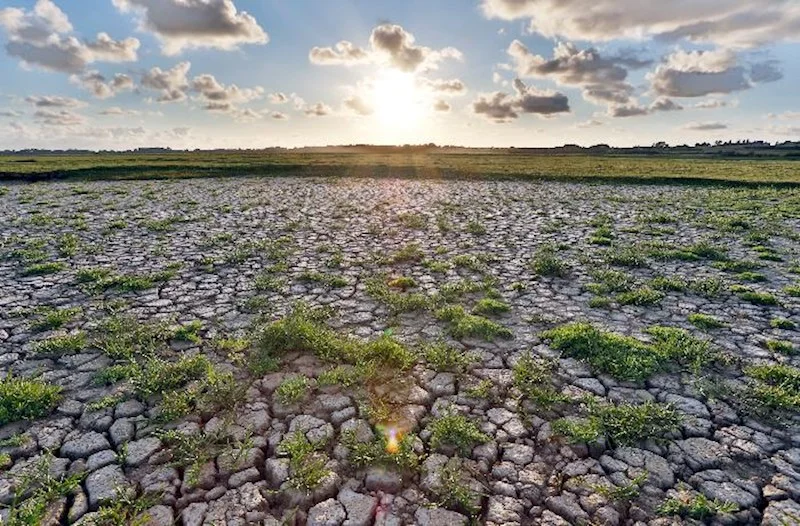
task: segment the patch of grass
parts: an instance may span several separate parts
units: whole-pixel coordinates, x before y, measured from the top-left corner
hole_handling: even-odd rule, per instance
[[[611,269],[594,270],[591,275],[595,282],[587,284],[585,287],[588,291],[598,295],[604,295],[612,293],[626,292],[631,290],[635,286],[636,280],[631,276],[624,272]]]
[[[739,510],[739,506],[734,503],[708,499],[705,495],[698,493],[694,493],[687,490],[682,490],[679,495],[668,498],[658,507],[657,511],[660,515],[669,516],[677,516],[699,520],[705,520],[718,514],[733,513]]]
[[[624,403],[618,405],[590,403],[587,418],[578,420],[570,419],[561,419],[553,422],[553,431],[575,442],[593,442],[605,435],[615,445],[631,445],[647,439],[661,439],[666,435],[679,429],[681,418],[680,413],[671,406],[648,401],[639,405]]]
[[[387,306],[393,315],[399,314],[405,312],[410,312],[427,309],[431,306],[432,302],[430,298],[424,294],[420,293],[402,293],[391,289],[391,283],[387,284],[385,277],[375,277],[366,281],[366,290],[369,295]]]
[[[778,300],[772,293],[756,291],[750,288],[738,285],[731,286],[731,292],[737,294],[741,299],[756,305],[771,306],[780,304]]]
[[[390,257],[388,258],[387,263],[391,264],[402,263],[419,262],[423,260],[425,255],[418,243],[409,243],[403,247]]]
[[[473,314],[484,315],[496,315],[505,313],[510,311],[510,307],[506,302],[491,298],[483,298],[476,303],[472,310]]]
[[[460,254],[453,257],[451,261],[454,267],[461,268],[465,268],[477,272],[483,271],[485,267],[484,263],[480,257],[474,255],[464,254]]]
[[[705,278],[691,280],[688,284],[688,289],[698,295],[708,298],[714,298],[719,296],[723,291],[725,287],[725,282],[719,278],[713,277]]]
[[[486,228],[478,219],[473,219],[468,222],[467,227],[467,232],[474,235],[484,235],[488,232]]]
[[[66,233],[59,237],[57,241],[57,247],[60,255],[64,257],[72,257],[77,253],[80,243],[80,239],[77,235],[70,233]]]
[[[586,360],[597,370],[610,374],[617,378],[636,381],[643,381],[659,369],[661,357],[653,348],[633,338],[601,330],[588,323],[571,323],[543,332],[542,337],[549,341],[552,348],[559,350],[572,357]]]
[[[285,280],[275,276],[270,273],[263,273],[255,278],[255,290],[263,292],[281,292],[285,285]]]
[[[534,358],[530,353],[525,353],[516,363],[513,368],[513,384],[522,394],[526,398],[541,406],[546,408],[558,403],[566,402],[568,398],[553,387],[551,381],[557,367],[557,361]]]
[[[727,323],[714,316],[702,313],[692,313],[687,318],[690,323],[696,327],[703,330],[710,330],[727,327]]]
[[[401,224],[407,228],[412,229],[416,229],[420,230],[426,228],[428,221],[424,215],[416,213],[404,213],[398,215],[397,219]]]
[[[119,404],[125,399],[125,395],[121,394],[115,395],[108,395],[94,401],[86,405],[86,410],[91,412],[99,411],[108,408],[112,408]]]
[[[328,459],[326,455],[320,451],[323,444],[315,444],[310,442],[303,433],[297,432],[283,439],[278,448],[279,453],[289,456],[290,476],[288,482],[290,486],[296,489],[308,492],[314,491],[331,472],[326,466]]]
[[[59,356],[78,353],[84,350],[88,345],[88,340],[85,332],[77,332],[67,335],[54,337],[40,342],[35,345],[34,350],[37,354],[52,356]]]
[[[77,271],[77,281],[85,285],[89,290],[98,291],[102,291],[114,289],[124,292],[136,292],[149,289],[154,287],[159,283],[163,283],[173,278],[177,275],[176,269],[172,268],[168,268],[163,271],[146,274],[118,274],[107,268],[88,268]]]
[[[510,338],[514,336],[511,330],[481,316],[467,313],[463,307],[459,305],[450,305],[442,308],[436,311],[436,318],[449,323],[448,331],[454,338],[459,339],[471,337],[481,337],[486,340],[490,341],[497,337],[502,338]]]
[[[402,276],[400,277],[393,278],[388,281],[388,286],[392,288],[399,289],[403,291],[413,288],[417,286],[415,278]]]
[[[317,283],[329,288],[341,288],[347,286],[348,282],[344,277],[321,273],[319,272],[305,271],[298,278],[299,281],[309,283]]]
[[[787,355],[791,355],[796,354],[796,350],[792,342],[784,340],[768,340],[765,342],[766,348],[772,352]]]
[[[105,354],[114,359],[130,359],[136,356],[146,356],[151,354],[170,337],[170,331],[168,326],[165,322],[155,323],[141,323],[135,318],[116,314],[102,321],[98,329],[98,335],[93,342],[94,346],[102,350]]]
[[[647,481],[649,477],[649,473],[645,471],[632,479],[630,483],[622,485],[604,485],[600,484],[590,485],[590,489],[608,500],[619,503],[627,503],[639,497],[641,488]]]
[[[175,329],[171,337],[176,340],[190,342],[198,345],[203,342],[199,332],[202,330],[203,326],[202,322],[198,320],[194,320]]]
[[[431,433],[430,444],[432,449],[437,449],[441,446],[452,446],[463,455],[469,455],[475,446],[489,441],[490,437],[482,432],[474,422],[461,413],[450,410],[433,420],[428,427]]]
[[[205,464],[224,453],[232,453],[233,459],[237,460],[237,454],[243,454],[250,445],[247,437],[243,440],[236,440],[222,430],[211,432],[185,433],[175,430],[157,430],[154,434],[169,448],[172,455],[171,466],[185,468],[186,478],[190,485],[194,485],[198,483],[200,471]]]
[[[770,322],[770,326],[774,328],[786,330],[794,330],[797,328],[797,324],[789,319],[783,318],[773,318]]]
[[[23,276],[39,276],[55,274],[64,270],[68,267],[64,262],[45,262],[43,263],[36,263],[25,267],[22,272]]]
[[[419,467],[420,458],[414,451],[413,445],[415,437],[410,434],[403,434],[397,441],[397,449],[395,453],[387,452],[388,440],[388,430],[379,428],[373,441],[365,442],[358,442],[354,431],[347,431],[342,434],[341,443],[349,450],[348,459],[349,463],[357,468],[376,466],[385,466],[391,468],[397,468],[407,471],[414,471]]]
[[[664,361],[672,361],[688,367],[692,372],[697,373],[704,367],[720,359],[720,355],[711,349],[709,341],[696,338],[687,331],[679,328],[659,326],[653,326],[644,331],[653,338],[656,351]]]
[[[783,292],[788,295],[794,297],[800,297],[800,285],[791,285],[783,288]]]
[[[290,405],[304,400],[308,395],[310,385],[307,377],[303,376],[293,376],[282,381],[275,391],[275,395],[280,403],[286,405]]]
[[[484,400],[490,397],[493,384],[491,380],[487,379],[484,379],[465,389],[464,392],[468,397],[476,399],[480,399]]]
[[[754,271],[762,267],[761,263],[749,260],[729,260],[727,261],[718,261],[713,263],[712,266],[725,272],[740,273]]]
[[[76,490],[80,488],[85,473],[79,473],[57,477],[52,474],[53,455],[45,454],[15,478],[13,497],[6,520],[3,524],[9,526],[30,526],[43,524],[51,505],[61,499],[65,499]]]
[[[736,276],[739,280],[747,282],[763,282],[767,281],[767,277],[763,274],[757,272],[747,271],[738,274]]]
[[[659,304],[665,297],[664,293],[646,286],[629,291],[618,294],[615,298],[617,302],[622,305],[649,306]]]
[[[481,512],[480,503],[481,495],[469,487],[465,479],[466,472],[460,459],[453,458],[448,460],[439,473],[440,486],[434,491],[439,505],[474,518]]]
[[[644,251],[637,247],[622,247],[616,246],[608,249],[603,254],[606,264],[614,266],[631,267],[643,267],[646,263],[646,255]]]
[[[322,386],[337,385],[344,387],[352,387],[361,384],[367,378],[372,375],[371,366],[365,366],[339,365],[328,369],[319,374],[317,381],[318,385]]]
[[[76,318],[82,311],[79,307],[63,308],[55,308],[46,307],[35,310],[39,317],[31,323],[32,330],[39,331],[54,330],[62,327]]]
[[[34,379],[30,379],[8,375],[0,379],[0,426],[22,420],[31,420],[47,416],[57,405],[61,399],[61,387]]]
[[[440,342],[427,343],[420,347],[420,353],[428,364],[438,371],[449,371],[459,373],[465,372],[479,358],[475,354],[458,349],[440,341]]]
[[[661,291],[683,292],[687,289],[688,283],[683,279],[679,277],[668,276],[656,276],[649,282],[649,286],[656,290]]]
[[[800,410],[800,369],[784,364],[773,364],[746,367],[744,371],[746,375],[755,380],[754,384],[750,386],[749,395],[767,408],[777,410]]]
[[[111,503],[101,506],[89,522],[93,526],[118,526],[124,524],[127,526],[146,526],[152,522],[146,511],[161,502],[161,495],[156,495],[146,494],[134,497],[125,491],[118,491],[117,496]]]
[[[533,273],[538,276],[551,277],[566,277],[569,273],[569,267],[566,262],[557,256],[555,247],[547,245],[540,248],[534,256],[530,264]]]

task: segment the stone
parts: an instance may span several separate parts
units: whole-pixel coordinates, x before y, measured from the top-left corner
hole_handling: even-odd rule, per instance
[[[146,438],[128,443],[125,458],[125,464],[134,467],[139,466],[147,462],[149,458],[162,448],[161,441],[157,438],[151,437]]]
[[[346,488],[341,490],[338,496],[339,502],[344,506],[346,513],[346,520],[343,526],[368,526],[372,524],[378,504],[377,498],[367,495],[358,493]]]
[[[419,507],[414,515],[417,522],[418,526],[465,526],[468,521],[467,517],[456,512],[440,508],[431,508]]]
[[[365,486],[370,491],[379,491],[385,493],[398,493],[402,487],[402,478],[398,473],[377,467],[372,467],[367,472],[365,479]]]
[[[118,497],[117,492],[119,490],[131,493],[132,489],[122,470],[119,465],[113,464],[99,469],[89,474],[86,479],[85,485],[88,495],[89,505],[90,509],[95,510],[101,505],[113,501]]]
[[[185,508],[181,514],[181,518],[183,522],[183,526],[202,526],[204,521],[205,515],[209,505],[205,503],[192,503]]]
[[[61,448],[61,455],[73,460],[81,458],[87,458],[93,454],[104,450],[111,449],[111,445],[103,434],[93,431],[89,431],[69,440],[65,441]]]
[[[346,513],[344,507],[334,499],[330,498],[314,506],[309,510],[307,520],[307,526],[340,526],[346,518]]]

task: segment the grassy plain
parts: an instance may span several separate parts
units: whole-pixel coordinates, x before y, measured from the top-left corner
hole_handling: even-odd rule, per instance
[[[138,154],[53,155],[27,156],[0,156],[0,180],[68,178],[91,179],[146,179],[245,176],[308,175],[331,176],[393,176],[435,178],[458,177],[504,177],[559,180],[563,179],[592,181],[615,180],[650,182],[716,182],[762,184],[800,185],[800,161],[784,160],[742,160],[677,157],[649,157],[598,155],[543,155],[511,153],[349,153],[197,152],[192,153]]]

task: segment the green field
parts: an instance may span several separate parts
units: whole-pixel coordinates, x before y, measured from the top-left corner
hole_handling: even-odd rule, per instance
[[[63,178],[84,178],[88,179],[261,176],[270,176],[283,174],[329,176],[391,176],[435,178],[442,177],[518,177],[538,179],[614,180],[619,179],[649,182],[719,182],[796,185],[800,184],[800,161],[774,160],[722,160],[702,158],[569,155],[536,155],[505,153],[299,153],[231,152],[219,153],[196,153],[64,155],[22,156],[0,156],[0,180],[21,180]]]

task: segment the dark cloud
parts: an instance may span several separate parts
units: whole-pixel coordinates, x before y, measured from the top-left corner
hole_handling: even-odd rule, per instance
[[[547,115],[570,112],[568,99],[564,94],[547,91],[542,91],[527,86],[519,79],[514,79],[515,95],[499,92],[479,96],[472,104],[472,109],[475,114],[481,115],[496,122],[508,122],[518,118],[520,113]]]
[[[264,44],[268,42],[268,36],[253,16],[244,11],[238,12],[233,0],[113,0],[114,5],[124,12],[134,11],[139,13],[141,29],[154,33],[162,43],[162,52],[168,55],[175,55],[186,49],[199,48],[215,48],[227,50],[234,49],[243,44]]]
[[[438,112],[449,112],[451,109],[451,105],[447,102],[443,100],[440,99],[435,102],[433,106],[433,109]]]

